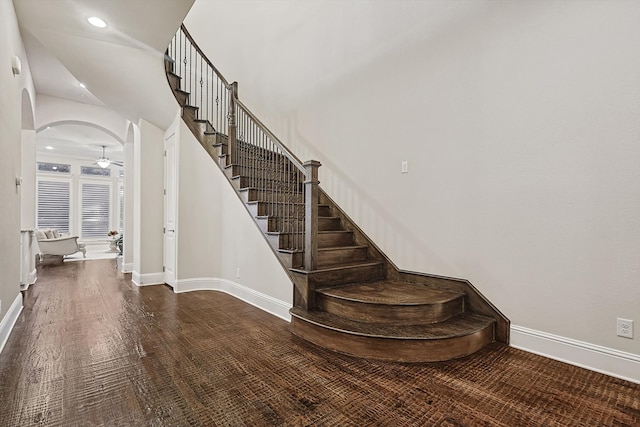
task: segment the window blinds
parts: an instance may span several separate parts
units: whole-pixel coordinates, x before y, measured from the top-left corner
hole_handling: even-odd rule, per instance
[[[81,183],[82,202],[81,223],[81,234],[83,238],[93,238],[98,237],[106,239],[109,231],[110,195],[110,184]]]
[[[62,233],[69,233],[70,223],[70,182],[39,180],[37,184],[37,228],[49,228],[56,229]]]

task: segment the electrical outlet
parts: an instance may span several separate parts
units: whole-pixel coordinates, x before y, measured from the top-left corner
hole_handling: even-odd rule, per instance
[[[236,275],[237,278],[240,278],[240,268],[237,268]]]
[[[408,173],[408,161],[404,161],[402,162],[401,163],[401,173]]]
[[[617,318],[617,335],[623,337],[633,339],[633,320]]]

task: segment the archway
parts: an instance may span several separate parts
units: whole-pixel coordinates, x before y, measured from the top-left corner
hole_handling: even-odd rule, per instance
[[[115,258],[118,254],[117,246],[115,241],[124,230],[124,190],[123,173],[124,151],[123,140],[114,131],[96,123],[79,120],[58,120],[51,122],[44,122],[38,127],[36,137],[36,210],[37,214],[36,227],[55,228],[79,237],[79,241],[86,245],[87,259]],[[67,258],[83,257],[78,253]],[[58,205],[54,206],[53,199]]]

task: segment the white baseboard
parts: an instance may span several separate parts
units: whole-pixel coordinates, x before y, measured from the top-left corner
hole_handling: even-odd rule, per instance
[[[164,273],[160,272],[161,273],[153,273],[141,274],[135,271],[132,271],[132,282],[137,286],[147,286],[160,284],[164,284]]]
[[[174,292],[179,293],[192,291],[205,290],[221,291],[235,297],[284,320],[290,323],[290,317],[289,310],[291,306],[290,304],[226,279],[216,278],[196,278],[188,279],[176,280]]]
[[[132,273],[133,271],[134,264],[132,263],[122,263],[121,268],[121,272],[124,273]]]
[[[640,355],[625,352],[535,330],[511,324],[511,335],[510,340],[513,347],[601,373],[640,384]]]
[[[9,308],[3,319],[0,322],[0,353],[1,353],[21,312],[23,308],[22,299],[22,293],[18,293],[12,304]]]

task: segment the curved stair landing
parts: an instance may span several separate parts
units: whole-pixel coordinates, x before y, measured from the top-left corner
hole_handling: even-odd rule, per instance
[[[418,325],[392,325],[378,324],[356,321],[319,311],[307,311],[294,307],[290,312],[292,316],[291,327],[294,334],[312,343],[331,350],[357,357],[404,362],[431,362],[448,360],[469,355],[479,350],[494,340],[493,331],[494,319],[481,315],[466,313],[461,314],[444,322]]]

